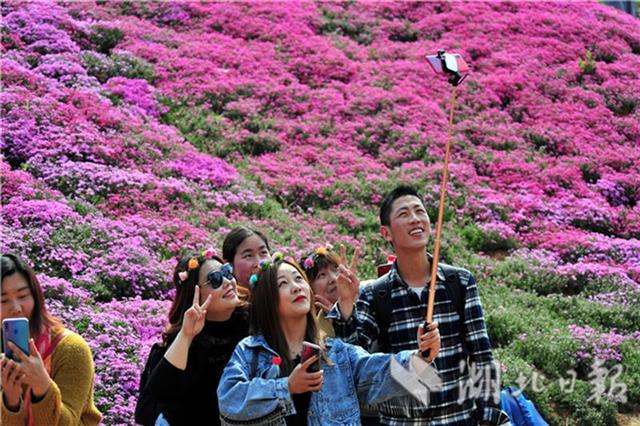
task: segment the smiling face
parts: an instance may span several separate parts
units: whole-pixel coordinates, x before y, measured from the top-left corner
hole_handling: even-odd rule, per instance
[[[270,255],[267,245],[260,236],[253,234],[245,239],[238,247],[234,256],[231,260],[234,270],[234,274],[238,283],[245,287],[249,287],[249,280],[251,276],[256,270],[260,261],[269,259]]]
[[[207,310],[207,320],[218,320],[223,319],[233,312],[237,307],[239,302],[236,289],[236,281],[234,278],[228,279],[223,277],[223,283],[219,288],[215,289],[207,282],[207,275],[213,271],[218,271],[222,268],[222,264],[215,260],[207,260],[200,268],[198,279],[198,286],[200,286],[200,304],[204,303],[207,297],[211,294],[211,301]]]
[[[11,318],[26,318],[30,320],[35,305],[35,301],[27,280],[21,273],[14,273],[10,275],[3,277],[1,283],[1,299],[0,320]]]
[[[311,308],[311,288],[300,272],[294,267],[288,263],[284,263],[278,268],[277,275],[278,297],[279,297],[278,310],[278,314],[281,320],[292,318],[301,318],[308,314]]]
[[[428,242],[430,230],[430,222],[425,208],[422,202],[418,197],[411,195],[406,195],[398,198],[392,203],[389,218],[390,225],[381,227],[381,235],[388,241],[392,243],[396,251],[411,250],[424,250]]]
[[[314,279],[311,284],[315,295],[318,295],[328,299],[331,304],[334,304],[338,299],[337,285],[338,271],[338,265],[327,262],[326,266],[319,269]]]

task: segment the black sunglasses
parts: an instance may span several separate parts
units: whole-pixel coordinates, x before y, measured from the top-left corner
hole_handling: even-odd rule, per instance
[[[227,263],[222,266],[220,270],[216,271],[212,271],[207,274],[207,281],[205,285],[210,285],[213,289],[217,289],[221,287],[223,283],[223,279],[231,280],[234,279],[233,272],[233,268],[231,264]]]

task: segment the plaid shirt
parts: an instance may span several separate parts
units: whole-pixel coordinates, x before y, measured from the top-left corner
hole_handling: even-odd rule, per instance
[[[500,384],[497,379],[499,370],[493,361],[489,339],[487,334],[478,290],[473,275],[467,270],[457,269],[463,286],[466,290],[465,299],[464,343],[462,343],[460,330],[461,322],[455,306],[448,296],[442,271],[438,271],[433,321],[438,322],[441,339],[441,350],[434,362],[443,382],[440,390],[430,392],[430,404],[426,408],[411,396],[383,403],[379,408],[382,423],[388,425],[476,425],[480,422],[492,424],[498,424],[505,419],[499,407]],[[418,296],[400,276],[395,263],[385,278],[392,283],[391,298],[392,313],[388,333],[392,353],[417,348],[417,327],[424,322],[428,292],[428,287]],[[364,286],[352,314],[345,322],[336,303],[327,317],[333,319],[336,335],[348,342],[357,344],[370,351],[378,339],[379,329],[372,307],[374,298],[372,286]],[[475,380],[468,382],[470,376],[469,365],[486,372],[479,381]],[[459,389],[477,389],[477,391],[465,392],[462,404],[458,403]]]

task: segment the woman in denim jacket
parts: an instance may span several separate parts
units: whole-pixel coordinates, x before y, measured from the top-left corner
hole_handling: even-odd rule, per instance
[[[359,404],[377,404],[395,396],[406,395],[406,390],[390,376],[391,357],[406,368],[414,351],[404,351],[394,355],[382,354],[370,354],[361,348],[336,339],[326,338],[319,329],[312,300],[313,295],[304,273],[294,260],[276,252],[272,261],[262,262],[259,273],[252,278],[251,321],[252,335],[240,341],[224,371],[218,387],[218,399],[222,424],[299,425],[360,425]],[[420,350],[431,349],[431,359],[435,358],[439,349],[439,338],[437,330],[420,336]],[[316,355],[301,364],[299,356],[304,340],[321,346],[320,360]],[[344,267],[340,287],[354,286],[355,277]],[[320,371],[308,373],[307,368],[318,360],[320,364]],[[351,290],[344,288],[345,294]]]

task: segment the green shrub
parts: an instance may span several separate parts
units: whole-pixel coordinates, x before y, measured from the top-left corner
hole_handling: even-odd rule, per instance
[[[580,380],[576,380],[575,387],[571,393],[566,390],[562,390],[558,383],[552,381],[549,391],[549,396],[551,400],[556,406],[558,411],[566,416],[566,424],[573,424],[579,426],[605,426],[617,424],[615,416],[616,412],[616,404],[605,399],[588,401],[593,391],[593,387],[591,383]]]
[[[620,346],[620,351],[622,355],[622,362],[623,370],[619,379],[627,385],[627,402],[621,406],[626,411],[632,411],[636,412],[640,411],[640,342],[630,339],[623,342]]]
[[[82,53],[81,59],[88,74],[95,77],[102,83],[104,83],[111,78],[117,76],[121,76],[132,79],[143,79],[152,84],[156,81],[155,69],[153,65],[143,59],[134,56],[128,53],[120,54],[115,54],[109,57],[88,51]]]
[[[174,103],[168,100],[161,101],[170,108],[162,117],[163,123],[173,125],[178,128],[184,137],[195,147],[201,152],[218,155],[224,157],[232,151],[225,144],[224,134],[225,124],[223,117],[200,106],[194,106],[190,107],[180,103]]]
[[[595,74],[597,64],[595,60],[591,51],[587,50],[585,54],[585,59],[578,58],[578,64],[582,74],[584,75],[589,74]]]
[[[496,231],[488,231],[483,229],[472,223],[470,223],[461,230],[461,234],[467,241],[470,248],[476,251],[491,252],[502,250],[512,250],[518,246],[518,241],[510,237],[505,238]]]
[[[545,303],[548,307],[560,316],[577,324],[587,324],[604,329],[609,329],[613,328],[628,332],[632,332],[640,329],[640,310],[634,306],[630,307],[614,306],[605,306],[598,303],[588,301],[579,296],[564,296],[554,295],[546,298]]]
[[[275,152],[279,150],[282,145],[276,135],[270,132],[260,132],[258,133],[251,133],[242,138],[241,143],[237,147],[241,153],[254,156],[264,154],[264,153]]]
[[[124,38],[122,31],[117,28],[111,28],[104,26],[97,25],[92,27],[88,37],[90,42],[95,46],[97,51],[104,54],[108,54],[116,46],[118,42]]]
[[[320,9],[322,13],[322,23],[319,28],[321,34],[333,34],[344,35],[361,44],[368,45],[372,43],[374,37],[373,34],[373,25],[361,22],[353,22],[347,13],[337,13],[332,11],[322,6]]]
[[[546,332],[538,332],[528,333],[526,337],[516,340],[511,346],[515,353],[531,363],[547,374],[553,377],[558,377],[563,375],[569,370],[578,368],[577,361],[574,354],[577,352],[577,343],[571,336],[567,328],[563,327]],[[552,321],[551,316],[548,321]]]

